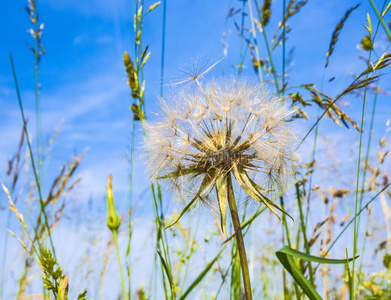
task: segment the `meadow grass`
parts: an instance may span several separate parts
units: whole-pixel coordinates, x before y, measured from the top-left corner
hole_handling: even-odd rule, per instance
[[[189,77],[171,87],[192,110],[204,104],[208,111],[207,125],[193,125],[192,130],[203,130],[203,134],[186,131],[186,123],[177,122],[179,114],[186,121],[185,113],[175,106],[168,108],[166,122],[171,131],[173,122],[181,123],[174,130],[185,132],[198,152],[190,154],[193,163],[176,164],[177,152],[164,152],[164,126],[149,118],[156,108],[147,106],[146,93],[148,78],[144,78],[144,68],[149,67],[150,48],[145,45],[144,17],[155,18],[159,10],[163,12],[160,72],[162,106],[173,99],[163,97],[165,77],[166,1],[145,5],[143,0],[136,0],[133,21],[134,50],[124,53],[123,60],[130,90],[130,111],[132,119],[127,213],[120,217],[115,206],[115,178],[110,180],[107,190],[107,225],[112,233],[102,256],[94,261],[97,278],[93,299],[102,299],[101,290],[110,267],[115,270],[110,281],[117,283],[109,297],[113,299],[329,299],[389,299],[391,295],[391,219],[387,138],[390,124],[386,124],[384,136],[376,141],[373,133],[379,94],[389,95],[381,86],[381,79],[387,76],[391,55],[388,51],[391,35],[385,20],[389,18],[391,2],[379,5],[369,0],[377,19],[362,20],[368,33],[360,40],[366,66],[347,84],[343,79],[334,95],[325,93],[325,74],[332,63],[346,24],[361,7],[357,4],[349,8],[330,32],[330,44],[325,56],[322,81],[291,85],[287,68],[286,45],[294,18],[304,13],[308,1],[282,1],[281,17],[276,28],[271,28],[270,18],[277,14],[271,1],[245,1],[230,8],[226,21],[235,23],[238,36],[235,42],[240,43],[236,77],[221,87],[216,78],[207,72],[219,65],[213,62],[198,71],[189,70]],[[35,72],[36,142],[31,141],[13,61],[10,55],[16,94],[22,118],[23,129],[15,159],[9,162],[10,191],[2,182],[2,187],[10,206],[6,226],[10,226],[10,219],[14,214],[22,225],[22,232],[10,232],[25,250],[19,282],[13,287],[15,299],[73,299],[92,299],[93,291],[75,292],[69,285],[69,278],[74,276],[83,281],[88,275],[69,273],[70,266],[59,266],[58,252],[52,236],[66,209],[66,197],[77,185],[80,179],[73,179],[83,155],[74,158],[62,168],[47,193],[42,187],[45,164],[42,136],[40,104],[39,63],[44,51],[41,39],[43,27],[38,25],[37,1],[28,0],[28,11],[32,26],[33,46]],[[254,147],[264,136],[251,139],[259,129],[250,134],[246,144],[230,143],[235,127],[241,122],[225,123],[224,106],[219,102],[220,92],[230,100],[237,96],[237,111],[264,93],[264,86],[274,86],[276,95],[270,103],[289,107],[292,113],[277,117],[281,128],[304,121],[308,128],[296,144],[290,131],[280,135],[270,134],[264,143],[268,148],[256,149],[265,156],[252,155],[250,161],[230,161],[231,156],[215,161],[220,148],[244,155],[248,148]],[[144,258],[152,262],[149,284],[134,286],[134,278],[141,271],[134,267],[134,211],[138,200],[134,195],[134,153],[137,129],[141,131],[151,175],[149,184],[154,240],[153,256]],[[338,147],[321,127],[326,117],[342,128],[345,133],[359,138],[350,155],[355,160],[338,162]],[[31,165],[34,185],[24,193],[30,202],[37,196],[39,207],[30,215],[33,222],[27,223],[17,206],[17,190],[24,187],[19,181],[22,163]],[[277,158],[267,151],[280,143],[294,153],[309,144],[308,159],[303,162],[292,158],[294,168],[287,182],[272,172],[282,172],[286,162],[277,164],[278,159],[292,159],[285,153]],[[253,67],[258,90],[253,94],[245,89],[243,70],[246,65]],[[349,116],[342,100],[346,101],[354,97],[362,101],[359,121]],[[4,298],[5,266],[9,250],[6,236],[2,256],[0,299]],[[246,171],[253,168],[256,173],[266,169],[269,164],[269,174],[261,182],[248,175]],[[182,200],[181,213],[167,211],[166,201]],[[379,54],[377,42],[384,32],[387,39],[386,53]],[[262,115],[261,120],[267,134],[277,124],[267,124],[267,116]],[[28,295],[28,286],[41,286],[39,295]],[[213,220],[216,226],[212,229],[203,225],[205,218]],[[119,266],[109,259],[114,246]],[[186,149],[171,146],[170,151],[185,149],[180,159],[189,155]],[[31,273],[40,274],[41,279],[30,283]],[[180,190],[176,195],[167,186],[167,181]],[[369,100],[373,101],[370,113],[366,109]],[[25,147],[27,154],[24,160],[20,156]],[[272,40],[266,33],[275,30]],[[266,115],[274,115],[265,105]],[[248,127],[246,120],[240,139]],[[378,258],[372,262],[368,252]],[[124,273],[121,258],[126,260]],[[158,144],[155,137],[161,137],[162,143]],[[257,113],[252,109],[248,119]],[[213,125],[223,123],[216,131]],[[240,25],[235,21],[239,15]],[[268,179],[274,184],[266,185]]]

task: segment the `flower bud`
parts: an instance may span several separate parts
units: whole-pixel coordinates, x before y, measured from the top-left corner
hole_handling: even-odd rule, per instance
[[[116,212],[113,195],[112,188],[112,177],[113,176],[109,175],[109,181],[107,189],[107,224],[108,228],[112,231],[117,231],[120,225],[121,221],[119,216],[117,212]]]

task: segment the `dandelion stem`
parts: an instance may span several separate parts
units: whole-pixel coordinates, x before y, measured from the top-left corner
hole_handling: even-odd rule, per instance
[[[125,300],[128,299],[127,294],[125,287],[123,275],[120,258],[118,243],[117,235],[118,235],[116,230],[113,230],[112,232],[115,243],[117,255],[119,266],[120,274],[121,278],[121,282],[123,291],[123,295]]]
[[[231,176],[230,174],[227,175],[228,197],[228,203],[230,208],[231,216],[235,232],[242,270],[243,281],[244,283],[245,295],[247,300],[252,300],[251,284],[248,266],[243,237],[240,222],[236,204],[233,191]]]

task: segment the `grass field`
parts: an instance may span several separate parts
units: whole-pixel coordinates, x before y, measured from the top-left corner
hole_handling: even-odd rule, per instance
[[[0,299],[290,299],[391,299],[391,204],[389,142],[390,120],[391,2],[370,0],[360,3],[353,1],[230,1],[162,2],[100,0],[95,3],[68,1],[29,0],[25,3],[4,4],[5,45],[0,52],[3,68],[0,72],[0,176],[2,187],[0,195]]]

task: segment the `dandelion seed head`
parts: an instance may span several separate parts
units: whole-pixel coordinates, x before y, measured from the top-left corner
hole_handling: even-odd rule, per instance
[[[194,85],[177,86],[171,96],[166,99],[160,99],[161,113],[157,121],[144,122],[145,138],[145,147],[148,169],[153,178],[161,178],[172,188],[183,194],[192,195],[189,197],[198,197],[200,201],[213,203],[217,178],[232,173],[239,185],[251,189],[248,185],[253,185],[263,190],[283,190],[293,173],[295,155],[296,138],[285,119],[291,112],[279,97],[273,96],[262,86],[250,83],[244,79],[231,78],[222,80],[198,81]]]

